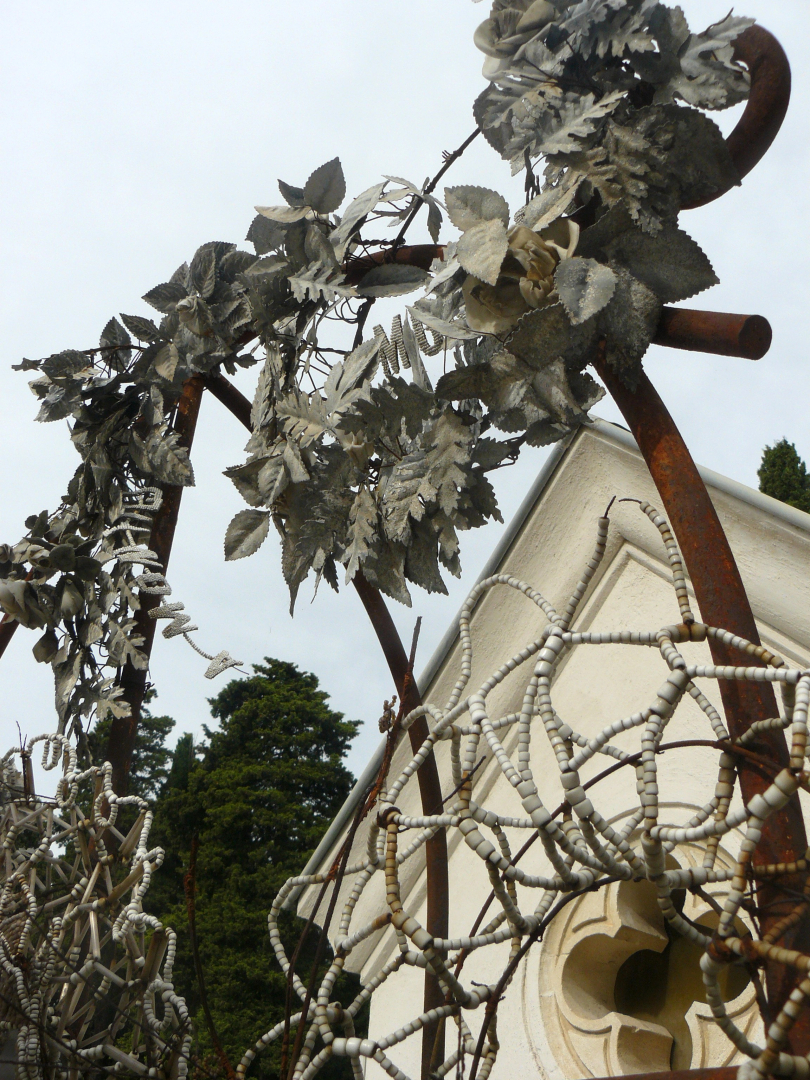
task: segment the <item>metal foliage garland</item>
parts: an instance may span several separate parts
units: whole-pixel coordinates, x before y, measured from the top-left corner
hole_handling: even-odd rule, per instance
[[[292,968],[278,932],[278,914],[292,893],[333,880],[331,871],[289,878],[276,897],[267,921],[276,956],[307,1011],[292,1015],[292,1025],[306,1024],[301,1050],[289,1074],[296,1080],[312,1080],[333,1057],[348,1057],[359,1080],[363,1060],[374,1060],[393,1080],[409,1080],[396,1061],[398,1048],[429,1024],[442,1019],[457,1026],[458,1038],[430,1076],[489,1077],[498,1055],[497,1008],[524,956],[567,900],[618,881],[647,880],[654,885],[660,911],[673,930],[699,944],[706,997],[718,1026],[747,1060],[739,1069],[740,1080],[757,1080],[770,1075],[810,1077],[810,1060],[784,1051],[790,1029],[810,995],[810,956],[777,945],[781,935],[807,911],[809,894],[787,891],[783,917],[759,939],[741,930],[748,890],[766,880],[778,885],[808,867],[808,856],[793,864],[761,865],[753,861],[764,823],[800,789],[810,791],[807,757],[810,673],[725,630],[696,622],[691,611],[681,558],[665,518],[646,502],[639,507],[659,530],[666,549],[681,621],[659,629],[576,632],[569,629],[606,549],[609,517],[599,518],[594,553],[561,613],[532,586],[509,575],[493,575],[476,585],[461,610],[459,676],[445,704],[425,703],[402,719],[403,730],[423,715],[431,722],[430,735],[396,775],[387,775],[362,853],[345,870],[338,924],[332,932],[334,961],[312,993]],[[576,650],[602,645],[658,649],[665,675],[655,697],[634,714],[616,719],[595,736],[585,736],[555,710],[552,682],[561,664]],[[408,860],[419,860],[425,842],[439,830],[458,831],[489,880],[497,913],[470,935],[445,939],[431,936],[402,897],[400,881],[413,879]],[[679,803],[678,792],[665,788],[657,757],[678,752],[666,743],[667,728],[688,697],[700,707],[707,725],[707,747],[717,746],[717,781],[704,806],[687,821],[672,822],[663,817],[665,805]],[[471,613],[482,594],[499,587],[520,591],[545,623],[541,632],[478,686],[469,687],[472,665]],[[728,1013],[720,979],[725,968],[743,961],[783,963],[799,973],[800,982],[768,1028],[765,1046],[753,1044]],[[416,1015],[383,1036],[361,1039],[351,1031],[352,1019],[382,985],[406,967],[428,969],[439,979],[447,1004]],[[701,686],[718,679],[777,683],[782,694],[783,714],[753,723],[741,738],[733,740]],[[786,767],[773,766],[770,785],[744,805],[738,785],[736,749],[751,743],[760,731],[785,729],[791,754]],[[453,789],[438,814],[405,815],[396,804],[426,758],[441,741],[449,741]],[[331,1001],[333,985],[353,950],[373,939],[375,950],[385,934],[396,936],[392,957],[363,986],[353,1002],[342,1010]],[[581,771],[599,755],[634,771],[639,802],[620,818],[599,813],[599,774],[586,782]],[[690,663],[678,646],[707,640],[733,647],[766,666],[722,666]],[[680,913],[676,892],[707,889],[722,906],[715,935]],[[520,712],[493,716],[488,695],[508,677],[523,672],[525,690]],[[491,791],[491,779],[477,766],[494,758],[515,804],[487,805],[475,788]],[[468,955],[488,951],[492,982],[465,981],[460,972]],[[356,908],[377,874],[385,877],[384,901],[358,925]],[[519,832],[540,837],[542,852],[526,870],[512,847]],[[683,843],[702,848],[702,864],[672,869],[667,857]],[[536,785],[555,768],[562,802],[556,810],[543,804]],[[243,1076],[256,1056],[285,1031],[281,1021],[244,1055],[236,1073]],[[718,841],[736,829],[744,835],[731,866],[718,858]],[[631,753],[621,735],[638,732],[638,751]],[[518,732],[512,752],[506,752],[504,735]],[[468,874],[461,887],[469,893]]]
[[[359,571],[385,594],[410,604],[409,584],[445,592],[441,568],[460,574],[458,533],[501,516],[487,473],[513,461],[524,444],[545,445],[582,423],[603,390],[584,370],[602,339],[608,361],[631,383],[658,323],[662,304],[691,296],[717,282],[707,256],[677,225],[678,208],[737,179],[719,128],[701,110],[725,108],[745,98],[750,79],[732,55],[733,40],[752,21],[730,16],[701,34],[691,34],[680,11],[653,0],[497,0],[476,35],[490,83],[474,105],[479,129],[515,170],[526,167],[528,201],[511,222],[506,200],[496,192],[468,185],[447,188],[441,204],[432,189],[387,176],[345,205],[346,183],[337,157],[315,170],[302,187],[279,182],[284,206],[261,207],[248,232],[254,254],[222,241],[205,244],[167,280],[143,296],[162,320],[124,314],[105,325],[97,348],[67,351],[17,367],[39,373],[31,384],[44,422],[66,419],[81,461],[57,510],[29,517],[24,540],[0,547],[0,606],[10,618],[45,631],[33,651],[54,668],[59,729],[80,734],[93,717],[128,715],[116,677],[126,662],[143,669],[148,662],[132,619],[137,590],[168,595],[170,588],[146,542],[151,490],[195,482],[190,462],[171,425],[172,410],[188,377],[261,364],[245,461],[225,470],[250,507],[235,515],[225,537],[225,559],[243,558],[260,548],[273,521],[282,538],[282,567],[293,600],[310,570],[337,589],[339,566],[350,581]],[[376,298],[422,292],[388,331],[379,325],[366,337],[366,319]],[[422,205],[434,246],[425,260],[401,248],[406,231]],[[364,238],[384,221],[401,228],[392,242]],[[444,212],[461,233],[459,241],[438,245]],[[165,634],[181,633],[178,605],[162,604],[158,616],[174,619]],[[237,663],[225,652],[211,658],[210,676]],[[542,156],[547,175],[541,191],[532,164]],[[570,214],[587,203],[591,217],[579,224]]]

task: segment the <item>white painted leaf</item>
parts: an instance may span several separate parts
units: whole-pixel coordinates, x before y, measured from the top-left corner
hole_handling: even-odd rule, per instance
[[[177,365],[179,361],[179,352],[172,341],[162,347],[155,358],[153,362],[154,369],[158,375],[170,382],[173,379]]]
[[[415,305],[407,308],[412,318],[432,330],[450,339],[459,340],[475,339],[480,335],[462,323],[451,322],[437,317],[430,312]]]
[[[337,229],[331,234],[330,239],[335,249],[335,253],[338,259],[342,259],[350,236],[355,227],[366,215],[372,211],[380,200],[385,186],[385,181],[367,189],[354,199],[347,208]]]
[[[566,311],[575,325],[585,321],[604,308],[612,298],[616,285],[616,275],[610,268],[592,259],[574,257],[561,262],[555,274],[555,287]]]
[[[566,212],[574,197],[575,190],[582,178],[576,170],[568,170],[559,186],[549,187],[533,199],[516,214],[516,221],[529,228],[539,231]]]
[[[270,513],[266,511],[247,509],[237,513],[227,528],[224,544],[226,562],[243,558],[255,553],[267,537],[269,529]]]
[[[338,209],[346,195],[346,184],[341,164],[339,158],[335,157],[314,171],[306,182],[303,191],[303,200],[306,206],[310,207],[320,214],[328,214]]]
[[[271,220],[283,223],[293,223],[311,214],[310,208],[306,206],[295,207],[289,206],[272,206],[268,207],[256,206],[255,209],[261,215]]]
[[[463,185],[445,189],[445,204],[451,221],[462,233],[482,223],[495,220],[507,227],[509,223],[509,207],[503,196],[491,189],[470,185]]]
[[[496,284],[502,263],[508,248],[506,229],[502,221],[497,219],[483,222],[465,231],[458,242],[457,249],[457,257],[460,264],[467,272],[489,284]]]

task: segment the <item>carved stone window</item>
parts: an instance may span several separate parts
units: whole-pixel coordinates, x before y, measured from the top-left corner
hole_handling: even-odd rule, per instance
[[[523,968],[523,1020],[541,1074],[568,1078],[612,1075],[736,1064],[740,1059],[713,1021],[705,996],[699,965],[700,949],[668,928],[655,900],[655,890],[649,882],[623,882],[577,900],[552,924],[541,949]],[[736,1023],[754,1041],[762,1037],[754,990],[743,968],[733,971],[723,992]],[[711,929],[717,923],[712,907],[699,897],[683,894],[683,915]],[[685,844],[674,852],[678,866],[696,865],[703,851]],[[734,865],[723,851],[718,853],[719,865]],[[722,904],[722,887],[714,886],[712,896]]]

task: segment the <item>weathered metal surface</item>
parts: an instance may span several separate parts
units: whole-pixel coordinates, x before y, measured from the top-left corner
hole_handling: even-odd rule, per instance
[[[791,75],[789,62],[781,45],[773,35],[761,26],[755,25],[744,31],[734,42],[734,57],[747,66],[751,77],[751,88],[747,104],[742,117],[726,141],[740,178],[750,172],[768,150],[777,134],[787,112],[791,89]],[[726,193],[731,187],[724,187],[699,201],[684,205],[681,209],[689,209],[708,204]]]
[[[124,691],[123,697],[131,707],[130,716],[113,718],[107,748],[107,758],[113,766],[113,787],[117,794],[125,794],[134,745],[147,681],[147,670],[134,669],[129,660],[121,673],[120,683]],[[163,485],[163,503],[155,516],[149,543],[150,549],[155,553],[165,572],[169,561],[183,490],[180,486]],[[181,445],[190,450],[192,443],[204,387],[202,376],[195,376],[186,381],[177,405],[174,428],[179,433]],[[149,611],[160,603],[160,597],[140,592],[139,597],[140,609],[135,614],[135,632],[145,638],[141,649],[150,657],[156,629],[156,621],[148,615]]]
[[[347,260],[345,267],[346,284],[357,285],[367,273],[382,263],[395,262],[418,267],[425,270],[429,269],[435,258],[443,258],[444,245],[425,244],[399,247],[396,251],[386,248],[361,257]]]
[[[666,347],[758,360],[766,354],[772,342],[772,331],[768,320],[758,315],[740,315],[665,306],[653,342]]]
[[[690,576],[703,621],[759,643],[755,621],[735,559],[705,485],[670,414],[645,373],[641,373],[636,388],[631,390],[604,361],[597,361],[596,368],[630,427],[651,473]],[[757,852],[757,862],[768,863],[790,862],[804,857],[807,846],[805,827],[798,798],[794,796],[785,809],[767,820]],[[739,737],[755,721],[779,715],[774,693],[770,684],[720,681],[720,690],[731,737]],[[796,901],[778,888],[764,883],[757,892],[763,934],[793,907]],[[765,976],[771,1010],[781,1008],[796,981],[790,970],[769,964]],[[785,738],[780,730],[757,738],[749,747],[784,767],[789,762]],[[744,801],[768,788],[769,778],[742,758],[739,773]],[[804,1010],[791,1033],[790,1041],[794,1054],[810,1051],[810,1020]],[[806,920],[784,937],[785,947],[810,952],[810,929]],[[740,654],[714,641],[710,644],[715,664],[722,665],[740,664]],[[797,881],[784,883],[795,888]]]

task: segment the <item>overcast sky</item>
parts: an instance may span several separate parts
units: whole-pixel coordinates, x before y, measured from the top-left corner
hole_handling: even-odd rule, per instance
[[[389,173],[421,183],[473,129],[471,103],[483,84],[471,33],[488,9],[465,0],[309,0],[305,3],[142,0],[137,4],[8,0],[0,49],[0,231],[5,255],[0,266],[0,461],[0,543],[19,540],[28,514],[56,507],[78,460],[64,423],[35,424],[37,408],[25,375],[10,370],[22,358],[93,346],[111,314],[151,314],[139,298],[209,239],[242,242],[256,204],[278,203],[277,178],[300,185],[315,167],[339,154],[352,196]],[[751,0],[736,13],[755,16],[781,39],[793,65],[794,89],[789,117],[768,156],[737,191],[681,220],[712,259],[722,284],[690,302],[691,306],[767,315],[775,331],[772,351],[759,363],[651,348],[645,364],[698,461],[754,487],[762,446],[787,435],[809,459],[807,330],[810,233],[807,202],[810,29],[806,0]],[[214,399],[204,401],[193,453],[198,486],[186,492],[169,573],[174,593],[200,628],[195,639],[211,653],[225,648],[248,665],[270,654],[315,672],[337,708],[365,725],[349,761],[359,771],[379,739],[376,720],[392,688],[381,654],[353,589],[335,597],[325,586],[312,604],[305,584],[292,620],[273,537],[248,561],[224,564],[221,542],[229,520],[244,504],[221,470],[243,459],[244,431]],[[29,736],[54,727],[51,671],[32,660],[33,631],[19,630],[0,664],[0,748],[17,741],[16,722]],[[206,699],[226,682],[203,679],[204,663],[179,639],[158,638],[151,666],[161,709],[176,718],[177,730],[199,733],[208,716]],[[501,532],[494,524],[463,540],[464,578],[443,598],[415,591],[412,611],[391,604],[403,637],[409,641],[415,615],[425,616],[418,667],[426,662]],[[517,209],[522,184],[480,139],[448,174],[448,182],[497,187]],[[517,467],[496,474],[498,495],[507,521],[546,455],[535,449]],[[686,0],[681,6],[697,30],[728,13],[728,0]],[[244,393],[251,397],[257,368],[236,377]],[[596,410],[608,420],[620,417],[607,399]],[[716,118],[728,132],[737,113]]]

